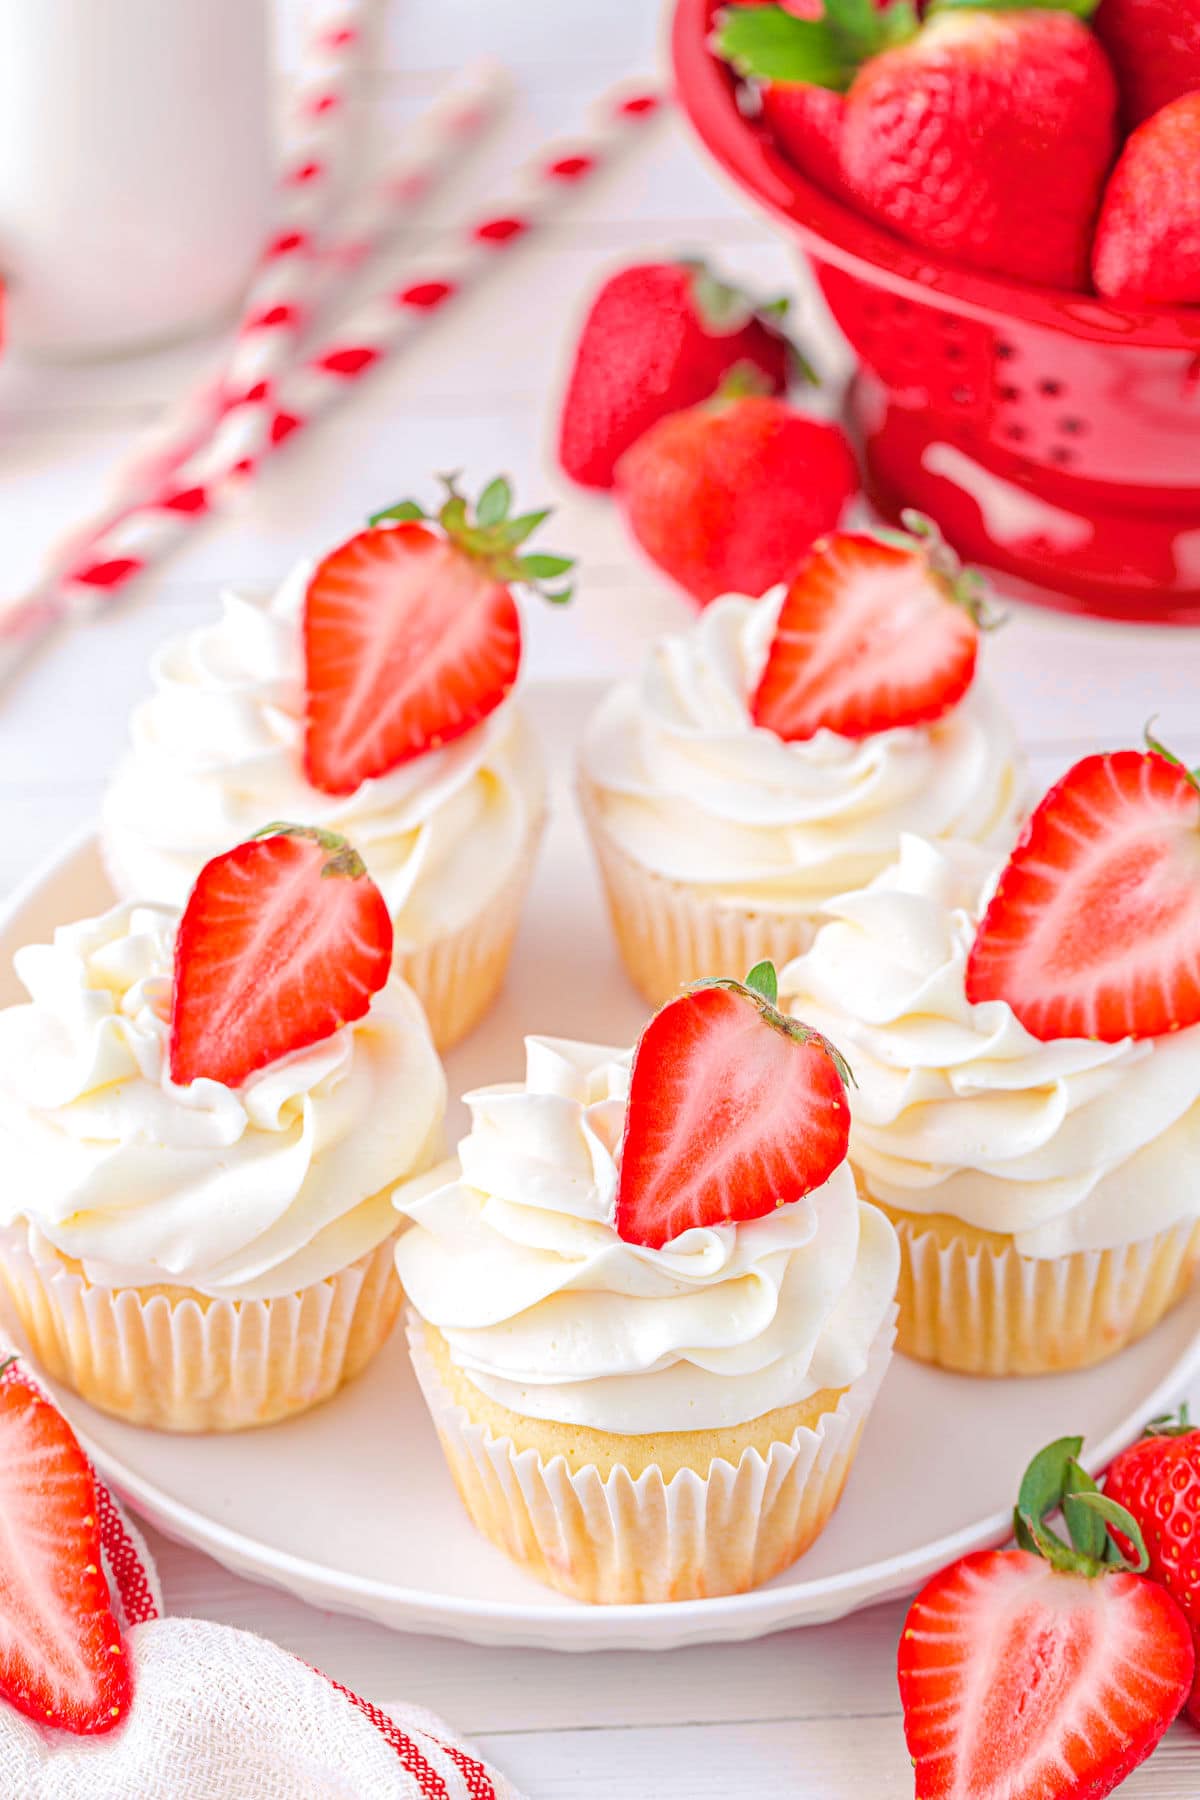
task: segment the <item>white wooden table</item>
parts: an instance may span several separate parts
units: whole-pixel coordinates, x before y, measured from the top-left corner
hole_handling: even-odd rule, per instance
[[[555,383],[579,300],[604,266],[643,253],[700,248],[763,289],[797,285],[790,256],[717,182],[674,121],[644,153],[586,193],[575,213],[431,333],[421,351],[368,385],[351,406],[281,457],[242,512],[201,533],[163,578],[106,621],[59,641],[0,703],[0,894],[93,814],[106,770],[121,745],[128,709],[145,688],[147,654],[161,636],[210,615],[221,582],[275,582],[296,558],[348,534],[367,513],[411,491],[428,494],[431,470],[461,467],[475,484],[504,468],[528,505],[552,496],[560,506],[546,541],[582,558],[582,589],[568,617],[546,609],[533,617],[531,670],[545,678],[631,670],[650,636],[687,621],[686,605],[634,558],[609,503],[581,498],[557,478],[547,451]],[[889,1606],[822,1629],[654,1657],[498,1651],[402,1636],[329,1614],[228,1575],[201,1555],[154,1537],[169,1606],[261,1631],[373,1699],[407,1697],[439,1710],[476,1738],[534,1800],[701,1800],[705,1796],[891,1800],[911,1793],[892,1667],[901,1611]],[[510,120],[430,219],[449,219],[546,134],[569,128],[608,80],[653,66],[659,21],[647,0],[395,0],[383,67],[372,86],[368,109],[380,133],[413,111],[445,80],[453,55],[492,51],[514,69],[519,90]],[[204,346],[77,371],[0,365],[0,510],[5,584],[32,577],[45,544],[100,496],[112,461],[202,363]],[[986,657],[1046,777],[1089,748],[1134,742],[1150,713],[1181,751],[1200,761],[1200,634],[1091,627],[1018,609]],[[1177,1727],[1160,1753],[1126,1785],[1127,1795],[1193,1800],[1200,1789],[1200,1737]],[[284,0],[284,60],[295,49],[299,4]]]

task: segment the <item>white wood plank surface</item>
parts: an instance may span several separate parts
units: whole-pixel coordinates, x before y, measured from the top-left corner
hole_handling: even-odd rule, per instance
[[[582,557],[582,588],[570,615],[534,614],[529,665],[537,678],[629,671],[654,633],[686,621],[689,609],[635,557],[610,504],[570,492],[546,455],[561,364],[583,296],[605,267],[638,254],[699,247],[763,290],[800,286],[789,250],[722,188],[674,121],[637,157],[587,191],[576,212],[437,326],[420,349],[369,383],[346,409],[282,455],[241,510],[206,530],[134,601],[56,644],[0,702],[0,894],[90,818],[158,638],[208,616],[222,582],[268,584],[379,506],[412,489],[428,493],[430,470],[460,466],[472,482],[505,468],[531,503],[546,495],[560,507],[546,538]],[[259,1630],[374,1699],[405,1698],[433,1707],[473,1734],[534,1800],[659,1800],[890,1799],[911,1794],[893,1672],[901,1609],[887,1606],[822,1629],[651,1657],[499,1651],[405,1636],[308,1608],[285,1594],[234,1578],[197,1553],[153,1537],[170,1607]],[[614,78],[653,66],[659,27],[656,6],[637,0],[394,0],[366,109],[377,145],[436,90],[460,55],[496,54],[514,70],[517,93],[504,126],[412,236],[413,244],[504,188],[504,171],[546,137],[576,123],[588,98]],[[49,540],[102,497],[113,461],[212,356],[212,345],[190,345],[135,361],[80,368],[23,367],[10,357],[0,363],[0,500],[6,585],[31,579]],[[1150,713],[1179,748],[1200,758],[1200,634],[1090,626],[1014,606],[1010,623],[986,648],[987,663],[1032,750],[1036,775],[1047,780],[1085,749],[1135,739]],[[1200,1791],[1200,1737],[1181,1727],[1123,1790],[1133,1800],[1193,1800]],[[279,0],[285,66],[295,58],[301,0]]]

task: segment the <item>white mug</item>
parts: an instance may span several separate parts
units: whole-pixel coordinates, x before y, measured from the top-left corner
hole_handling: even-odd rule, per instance
[[[270,216],[272,181],[267,0],[0,0],[0,273],[8,290],[7,336],[14,349],[55,356],[106,354],[182,337],[215,321],[233,307],[265,238]]]

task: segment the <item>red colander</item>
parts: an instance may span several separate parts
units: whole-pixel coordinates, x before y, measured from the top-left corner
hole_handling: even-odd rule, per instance
[[[1122,308],[1085,294],[1029,286],[960,268],[904,243],[811,184],[778,153],[764,127],[739,109],[736,77],[707,47],[721,0],[676,0],[671,45],[680,104],[716,162],[752,200],[783,221],[807,256],[829,308],[859,360],[847,403],[864,448],[868,494],[887,517],[911,505],[932,516],[961,555],[1034,584],[1043,604],[1116,618],[1200,624],[1200,308]]]

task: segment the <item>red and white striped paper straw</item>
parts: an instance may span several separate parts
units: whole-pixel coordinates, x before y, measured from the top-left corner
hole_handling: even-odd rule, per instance
[[[105,604],[158,564],[219,506],[243,490],[263,460],[350,393],[387,357],[418,338],[431,320],[463,293],[474,288],[572,199],[582,185],[640,138],[642,126],[660,110],[663,97],[653,83],[625,83],[605,95],[595,108],[592,129],[577,138],[547,147],[529,163],[511,197],[459,229],[444,246],[410,268],[406,278],[358,306],[332,339],[250,404],[224,415],[211,439],[179,468],[172,486],[129,512],[92,544],[89,554],[54,581],[0,612],[0,680],[9,674],[49,628]]]

